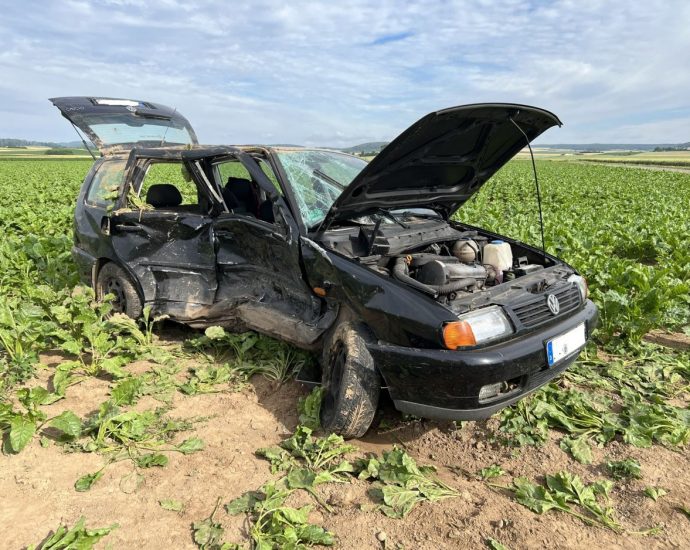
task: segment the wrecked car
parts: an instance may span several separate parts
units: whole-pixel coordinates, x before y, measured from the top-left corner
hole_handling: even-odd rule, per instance
[[[576,359],[595,326],[597,311],[588,297],[586,282],[571,266],[544,251],[490,231],[455,221],[452,216],[484,183],[530,141],[560,122],[554,114],[538,108],[511,104],[477,104],[450,108],[426,115],[384,148],[370,163],[339,151],[277,146],[200,146],[189,122],[177,111],[155,103],[107,98],[69,97],[50,100],[74,126],[80,129],[101,152],[82,185],[75,209],[73,255],[83,281],[93,286],[99,298],[112,294],[114,308],[136,319],[145,307],[192,327],[224,326],[236,330],[254,330],[321,354],[320,371],[310,377],[325,388],[321,411],[322,427],[350,438],[363,435],[372,423],[382,389],[388,392],[397,410],[427,419],[480,420],[524,397],[563,372]]]

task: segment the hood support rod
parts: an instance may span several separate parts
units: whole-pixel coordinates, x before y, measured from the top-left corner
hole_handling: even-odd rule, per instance
[[[524,137],[530,153],[531,160],[536,190],[540,225],[542,248],[542,253],[544,261],[546,261],[545,241],[544,232],[543,216],[542,211],[540,188],[538,182],[536,166],[534,157],[529,138],[520,126],[510,117],[509,119],[512,123],[520,132]]]

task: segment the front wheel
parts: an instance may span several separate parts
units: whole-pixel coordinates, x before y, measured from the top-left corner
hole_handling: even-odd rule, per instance
[[[321,425],[325,431],[339,434],[346,438],[361,437],[369,429],[377,409],[381,383],[361,330],[349,323],[342,323],[336,328],[323,351],[322,366],[322,386],[325,391],[321,407]]]
[[[97,278],[96,287],[96,298],[102,302],[107,294],[114,296],[110,302],[113,308],[113,313],[123,313],[133,319],[137,319],[141,316],[143,309],[142,301],[133,283],[127,273],[121,267],[114,263],[110,262],[104,265],[100,270]]]

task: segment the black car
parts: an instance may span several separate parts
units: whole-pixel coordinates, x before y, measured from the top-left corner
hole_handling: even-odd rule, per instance
[[[387,389],[397,409],[420,417],[463,420],[481,419],[527,395],[565,370],[575,360],[595,326],[597,309],[587,297],[586,282],[566,263],[537,249],[507,237],[451,220],[451,215],[527,143],[561,121],[549,111],[515,104],[477,104],[444,109],[423,117],[382,150],[370,163],[342,152],[308,148],[261,146],[200,146],[188,121],[176,111],[156,103],[108,98],[68,97],[51,100],[68,120],[83,131],[102,153],[86,177],[75,208],[73,254],[83,280],[94,287],[99,298],[112,293],[115,308],[136,319],[145,305],[191,327],[222,326],[238,330],[252,329],[322,354],[320,380],[325,389],[321,417],[324,428],[353,438],[366,432],[375,414],[381,389]]]

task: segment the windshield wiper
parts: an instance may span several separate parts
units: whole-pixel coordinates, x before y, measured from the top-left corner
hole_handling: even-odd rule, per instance
[[[396,223],[405,229],[409,229],[409,226],[404,223],[395,215],[391,213],[391,212],[381,208],[380,208],[376,210],[382,216],[387,218],[395,223]]]
[[[432,214],[424,213],[418,213],[411,211],[405,211],[400,214],[406,218],[412,217],[416,217],[424,219],[443,220],[443,218],[440,214],[436,213]]]
[[[328,175],[317,169],[314,169],[312,174],[322,179],[323,179],[342,190],[346,189],[346,186]]]

